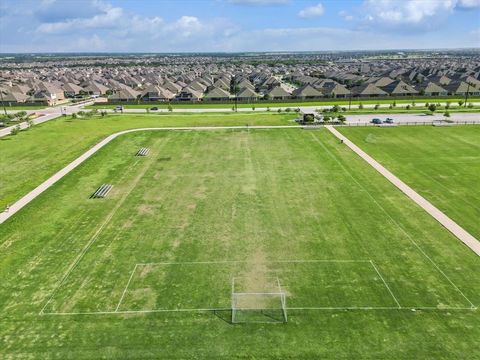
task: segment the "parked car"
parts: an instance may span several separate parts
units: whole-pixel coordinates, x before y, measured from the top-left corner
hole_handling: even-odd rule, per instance
[[[394,119],[390,118],[386,118],[385,123],[389,124],[393,124],[394,123]]]
[[[124,108],[123,106],[117,106],[114,108],[114,112],[120,111],[123,112]]]
[[[371,121],[371,123],[376,124],[382,124],[382,120],[378,118],[373,118]]]
[[[149,109],[152,111],[157,111],[160,109],[157,107],[153,107]]]

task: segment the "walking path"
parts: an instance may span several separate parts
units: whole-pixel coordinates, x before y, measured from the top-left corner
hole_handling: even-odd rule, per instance
[[[43,123],[61,116],[62,114],[62,107],[67,115],[76,112],[81,111],[83,106],[93,103],[93,102],[82,103],[74,105],[67,105],[44,109],[43,110],[27,111],[27,113],[35,113],[39,115],[37,118],[31,119],[34,125]],[[19,125],[21,130],[28,128],[29,126],[27,122],[24,122],[0,129],[0,138],[10,134],[12,129]]]
[[[142,131],[168,131],[177,130],[200,131],[226,129],[246,129],[251,128],[255,129],[288,128],[297,128],[302,127],[297,125],[287,125],[283,126],[226,126],[190,127],[180,127],[140,128],[121,131],[110,135],[95,145],[76,159],[31,191],[9,207],[8,211],[0,212],[0,225],[54,184],[94,154],[99,150],[117,137],[128,133]]]
[[[423,197],[416,192],[379,163],[330,125],[327,125],[326,128],[352,150],[392,183],[400,190],[441,224],[479,256],[480,256],[480,242],[474,237]]]
[[[31,191],[9,207],[8,211],[0,212],[0,225],[46,190],[106,145],[119,136],[132,132],[145,131],[171,131],[179,130],[198,131],[228,129],[245,129],[249,128],[256,129],[300,128],[303,126],[295,125],[287,125],[283,126],[220,126],[216,127],[212,126],[202,127],[180,127],[140,128],[121,131],[110,135],[95,145],[76,159]],[[480,256],[480,242],[446,215],[380,164],[330,125],[324,127],[342,141],[353,151],[368,163],[417,204],[422,208],[479,256]]]

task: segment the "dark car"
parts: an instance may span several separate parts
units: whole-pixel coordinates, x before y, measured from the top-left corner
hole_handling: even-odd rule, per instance
[[[149,109],[152,111],[157,111],[160,109],[157,107],[153,107]]]
[[[394,123],[394,119],[390,118],[386,118],[385,123],[389,124],[393,124]]]
[[[376,124],[382,124],[382,123],[381,119],[377,118],[373,118],[371,121],[371,123]]]

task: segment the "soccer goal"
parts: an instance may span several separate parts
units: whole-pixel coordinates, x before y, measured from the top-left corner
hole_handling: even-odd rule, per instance
[[[251,281],[251,279],[236,277],[232,279],[231,310],[231,321],[233,324],[238,323],[287,323],[286,293],[281,288],[278,277],[273,278],[263,279],[260,286],[256,286],[251,290],[247,290],[252,287],[248,285],[251,282],[256,283],[256,280]]]

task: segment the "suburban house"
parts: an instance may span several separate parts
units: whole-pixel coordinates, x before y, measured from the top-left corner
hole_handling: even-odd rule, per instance
[[[388,93],[373,84],[362,84],[364,85],[357,86],[352,88],[351,91],[353,96],[358,97],[371,97],[388,96]]]
[[[448,91],[442,87],[431,81],[429,81],[420,84],[416,86],[416,88],[419,92],[420,95],[431,96],[446,96],[448,95]]]
[[[140,97],[142,101],[168,101],[172,100],[175,96],[175,94],[174,94],[167,89],[165,89],[159,86],[154,85],[150,85],[142,92]]]
[[[188,87],[184,87],[176,96],[175,99],[179,101],[200,101],[203,97],[203,93],[199,91],[197,91]]]
[[[398,81],[393,81],[388,84],[389,85],[383,86],[380,88],[389,94],[389,95],[394,96],[410,96],[418,94],[418,91],[416,90],[411,86],[401,80],[396,80]]]
[[[300,87],[296,89],[292,92],[292,96],[295,98],[300,99],[317,99],[323,97],[323,96],[322,92],[316,89],[309,84]]]
[[[80,94],[80,92],[84,92],[85,90],[81,87],[75,84],[71,83],[66,83],[68,84],[63,85],[63,88],[65,97],[75,97],[75,96]]]
[[[204,96],[204,100],[217,101],[225,101],[230,99],[230,93],[227,91],[221,88],[213,88]]]
[[[253,89],[249,87],[245,87],[244,89],[240,91],[237,95],[237,99],[240,101],[250,102],[255,101],[257,101],[261,96],[257,93]]]
[[[350,93],[350,92],[344,85],[332,82],[325,82],[324,85],[321,89],[324,94],[329,97],[336,98],[346,98]]]
[[[140,94],[139,92],[127,86],[125,86],[120,89],[116,90],[115,90],[113,94],[108,97],[108,101],[115,102],[131,102],[136,101]]]
[[[265,95],[267,99],[276,100],[280,100],[289,99],[291,98],[291,94],[284,89],[284,88],[280,86],[276,86],[269,91]]]
[[[109,89],[109,88],[101,84],[94,81],[91,81],[84,85],[83,87],[88,94],[92,95],[96,95],[98,96],[106,94]]]
[[[464,96],[467,94],[467,90],[469,95],[473,95],[476,96],[480,94],[480,89],[476,88],[473,86],[463,81],[452,81],[447,85],[445,87],[449,95],[453,95]]]

